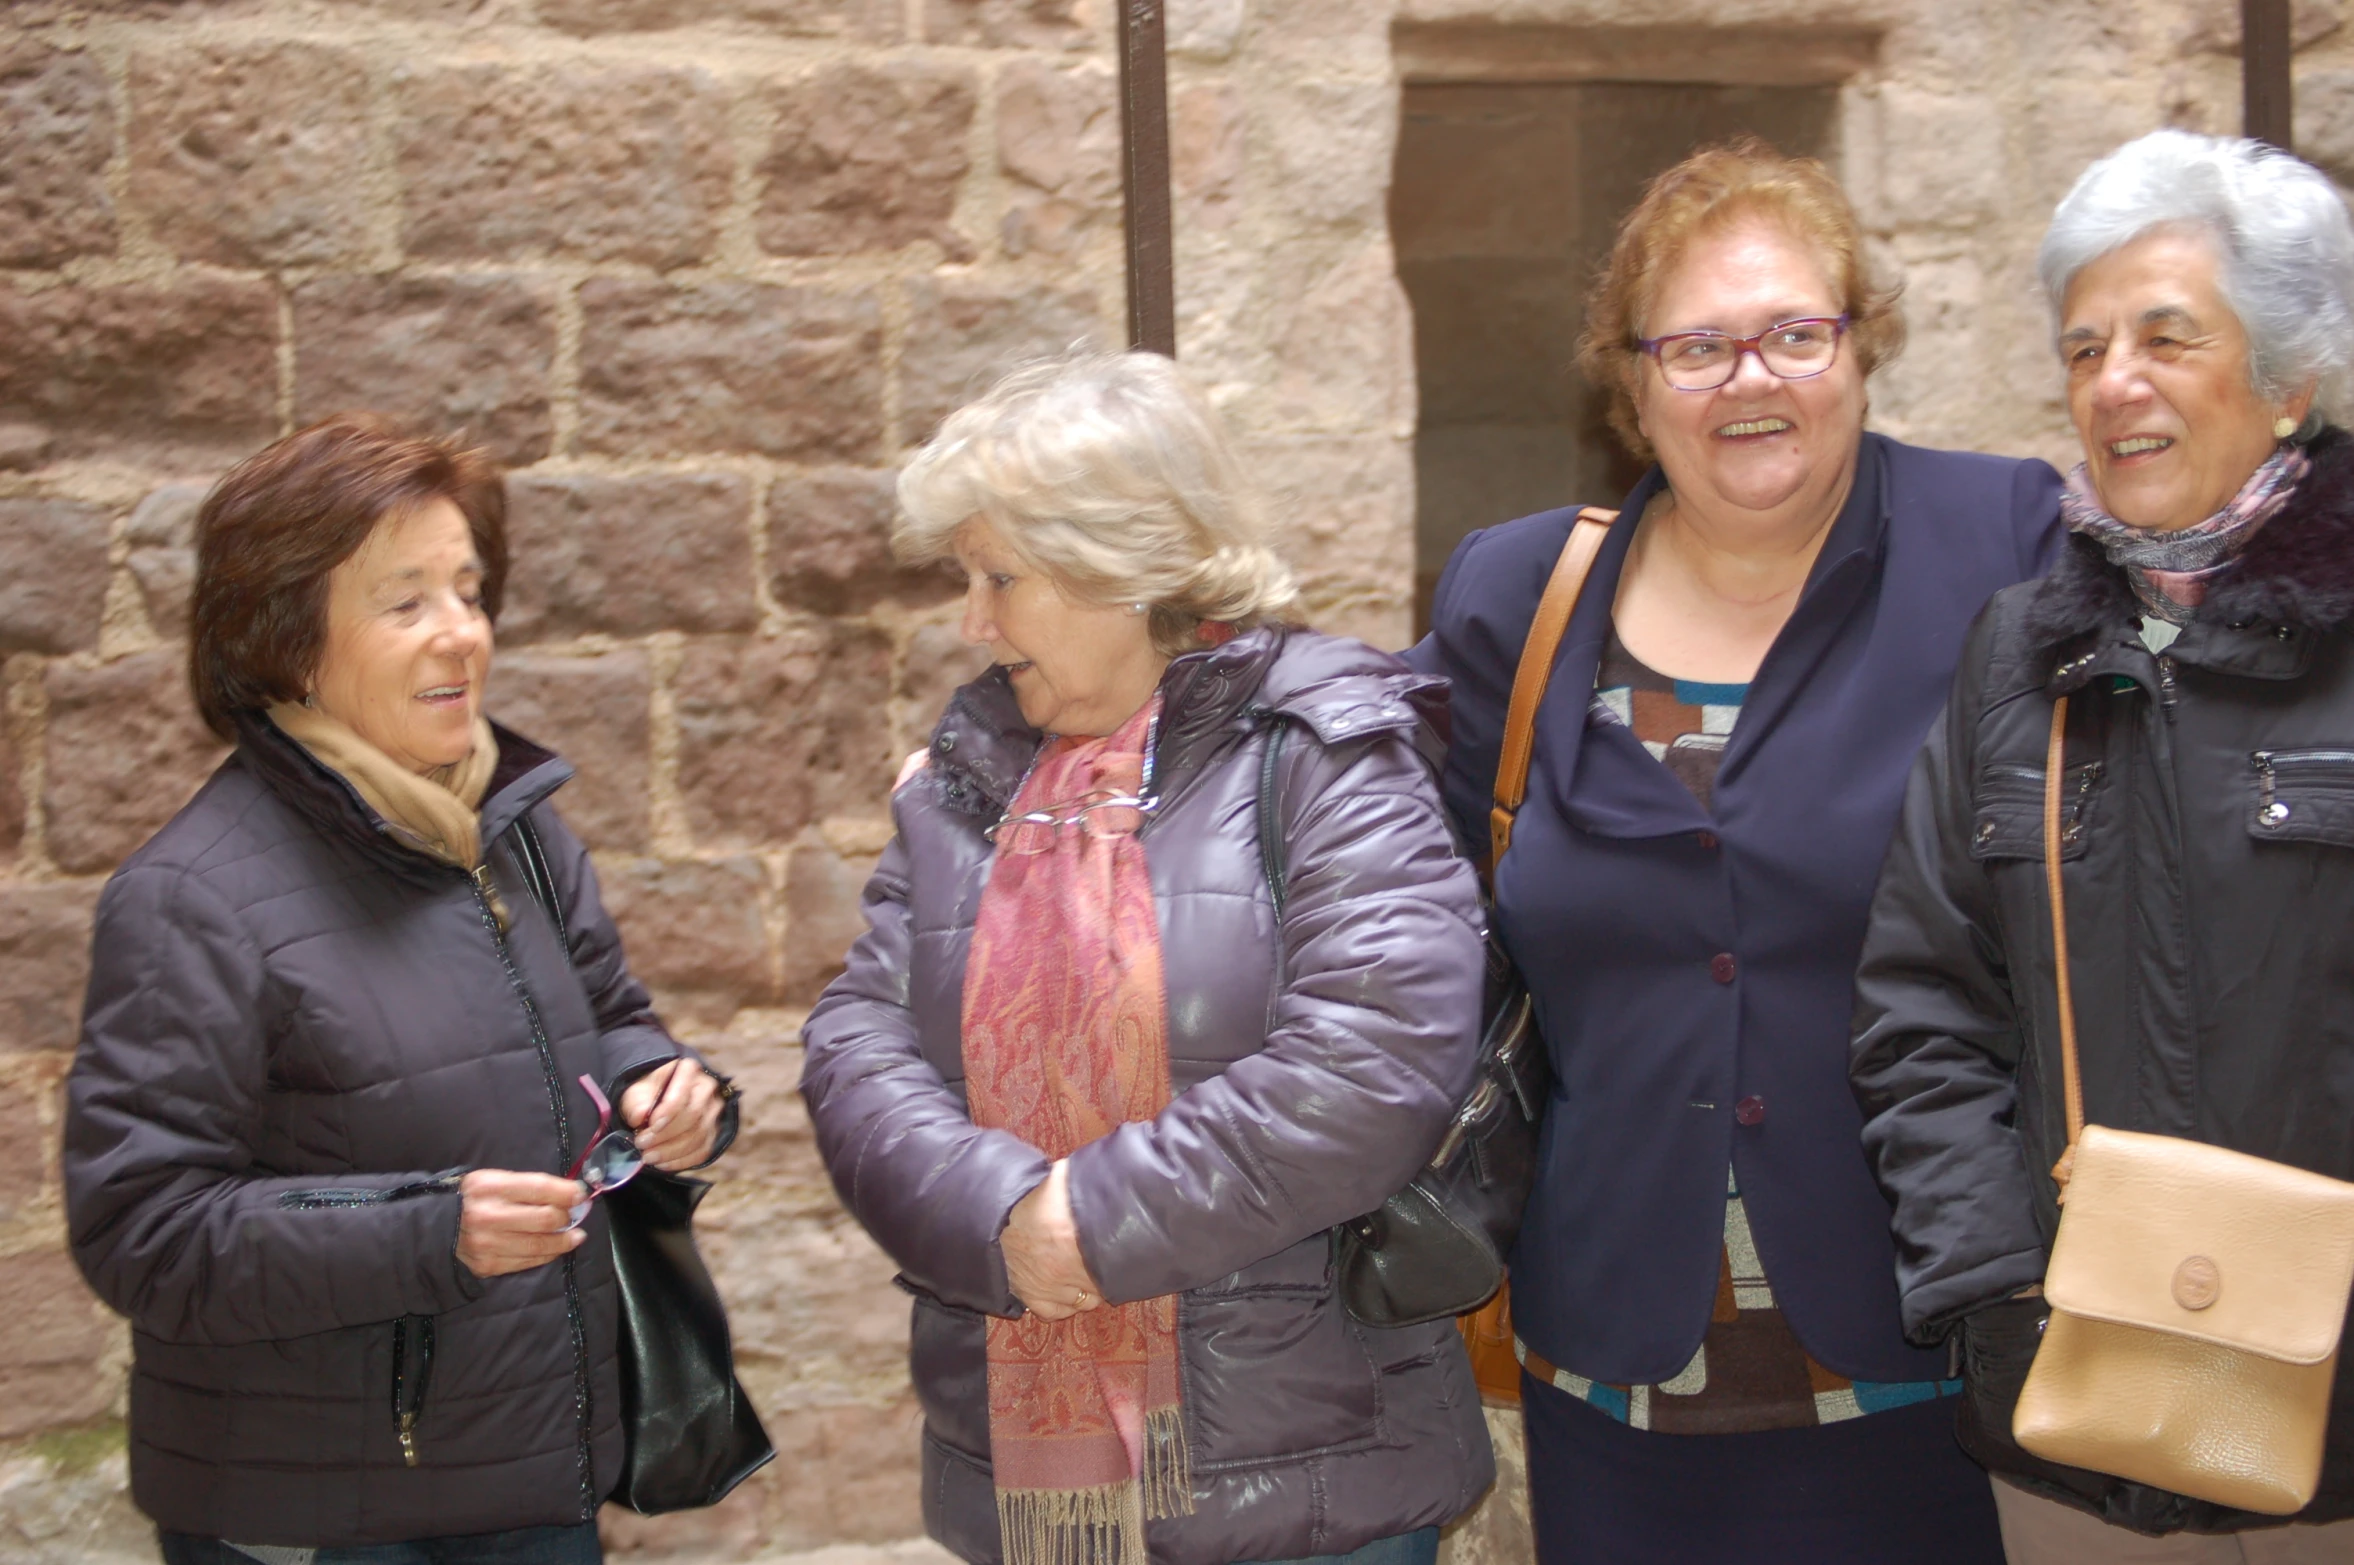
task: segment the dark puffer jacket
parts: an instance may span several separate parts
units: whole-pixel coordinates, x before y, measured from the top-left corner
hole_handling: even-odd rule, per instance
[[[1210,1565],[1331,1553],[1453,1518],[1491,1482],[1492,1458],[1466,1357],[1452,1323],[1382,1332],[1353,1324],[1334,1293],[1327,1230],[1395,1191],[1432,1150],[1474,1067],[1482,965],[1475,877],[1453,851],[1434,780],[1443,685],[1355,642],[1270,628],[1174,661],[1165,678],[1157,773],[1165,804],[1144,830],[1163,946],[1174,1101],[1156,1120],[1127,1124],[1070,1158],[1070,1195],[1086,1261],[1113,1303],[1180,1292],[1180,1346],[1196,1513],[1150,1524],[1150,1554],[1165,1565]],[[1001,670],[958,691],[932,738],[930,766],[894,800],[898,831],[866,893],[869,929],[807,1023],[804,1092],[837,1191],[903,1270],[913,1304],[913,1374],[926,1416],[924,1512],[932,1536],[969,1561],[1001,1558],[988,1449],[984,1316],[1018,1314],[997,1240],[1011,1207],[1048,1173],[1046,1158],[1009,1132],[976,1128],[965,1109],[960,1019],[965,959],[992,852],[982,835],[1015,793],[1042,738],[1022,721]],[[1262,872],[1254,805],[1273,712],[1293,723],[1278,776],[1289,869],[1287,915],[1278,931]]]
[[[628,970],[584,848],[544,802],[572,771],[553,755],[502,730],[500,760],[480,815],[495,879],[514,924],[502,938],[467,876],[397,844],[349,786],[259,719],[191,803],[118,871],[100,901],[83,1033],[70,1081],[63,1166],[73,1251],[94,1289],[132,1322],[131,1465],[135,1501],[165,1529],[250,1543],[350,1546],[588,1521],[620,1473],[616,1298],[600,1207],[585,1244],[564,1261],[484,1281],[456,1260],[460,1173],[476,1167],[563,1173],[595,1123],[581,1074],[607,1088],[678,1053]],[[528,811],[543,843],[571,936],[569,959],[512,857],[512,825]],[[424,1397],[407,1466],[394,1409],[396,1350],[401,1373]]]
[[[2037,1461],[2010,1441],[2011,1410],[2035,1349],[2039,1303],[1999,1303],[2042,1277],[2059,1215],[2051,1169],[2067,1140],[2040,815],[2053,700],[2070,697],[2062,858],[2087,1122],[2192,1139],[2354,1180],[2354,440],[2332,430],[2313,446],[2316,468],[2164,654],[2145,648],[2127,582],[2087,540],[2073,538],[2050,577],[2000,593],[1971,633],[1948,712],[1919,760],[1873,911],[1860,977],[1853,1079],[1867,1117],[1865,1144],[1892,1198],[1906,1326],[1926,1342],[1966,1320],[1965,1444],[1995,1468],[2140,1531],[2227,1530],[2276,1521]],[[2354,1516],[2354,1355],[2341,1356],[2320,1493],[2301,1520]]]

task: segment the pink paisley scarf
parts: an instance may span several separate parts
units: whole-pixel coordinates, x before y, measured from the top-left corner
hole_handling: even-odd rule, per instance
[[[1057,1160],[1128,1122],[1154,1118],[1171,1098],[1160,936],[1137,808],[1103,801],[1137,798],[1143,784],[1158,697],[1111,737],[1051,741],[1010,807],[977,916],[963,991],[963,1049],[971,1111],[979,1125],[1008,1130]],[[1178,1377],[1175,1296],[1103,1306],[1054,1324],[1030,1314],[987,1324],[990,1444],[1007,1565],[1145,1565],[1145,1519],[1191,1513],[1191,1484]]]

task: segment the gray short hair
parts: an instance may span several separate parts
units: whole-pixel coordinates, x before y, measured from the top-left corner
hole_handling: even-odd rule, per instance
[[[1013,550],[1082,602],[1149,604],[1153,637],[1164,653],[1191,650],[1204,620],[1249,627],[1288,616],[1298,605],[1293,575],[1268,545],[1264,507],[1243,473],[1214,407],[1172,360],[1150,353],[1083,352],[1019,368],[948,419],[899,476],[894,547],[911,564],[947,558],[957,530],[975,516],[987,521]]]
[[[2056,316],[2073,276],[2092,261],[2158,228],[2180,227],[2214,234],[2221,253],[2220,289],[2249,335],[2253,386],[2265,397],[2285,396],[2311,381],[2317,390],[2308,435],[2324,422],[2344,424],[2354,412],[2354,229],[2343,200],[2325,175],[2285,152],[2258,142],[2163,129],[2129,143],[2087,169],[2057,208],[2038,254],[2039,271]]]

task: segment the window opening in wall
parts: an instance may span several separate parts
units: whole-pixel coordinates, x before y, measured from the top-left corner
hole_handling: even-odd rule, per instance
[[[1447,556],[1468,531],[1568,503],[1616,504],[1642,472],[1607,430],[1602,399],[1572,364],[1584,297],[1620,222],[1650,178],[1701,145],[1748,131],[1784,151],[1834,159],[1838,96],[1836,86],[1764,86],[1586,81],[1563,83],[1408,83],[1391,198],[1391,221],[1401,278],[1413,305],[1419,392],[1416,634],[1427,624],[1430,596]]]

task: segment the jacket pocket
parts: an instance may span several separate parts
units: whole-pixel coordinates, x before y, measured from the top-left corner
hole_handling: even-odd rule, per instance
[[[2043,768],[2012,764],[1993,764],[1981,769],[1974,788],[1970,854],[1974,861],[2017,859],[2040,862],[2045,858],[2043,810],[2045,774]],[[2097,820],[2106,765],[2092,760],[2068,768],[2063,778],[2060,825],[2061,855],[2064,862],[2082,858]]]
[[[1179,1305],[1185,1408],[1196,1471],[1215,1471],[1373,1445],[1384,1439],[1381,1374],[1362,1330],[1348,1317],[1335,1292],[1328,1235],[1318,1234],[1220,1282],[1185,1294]]]
[[[910,1374],[931,1436],[943,1446],[984,1465],[990,1456],[986,1346],[987,1316],[956,1307],[911,1289],[914,1294],[910,1327]]]
[[[2354,747],[2308,747],[2251,751],[2252,791],[2248,828],[2250,836],[2260,840],[2309,842],[2354,847]]]

